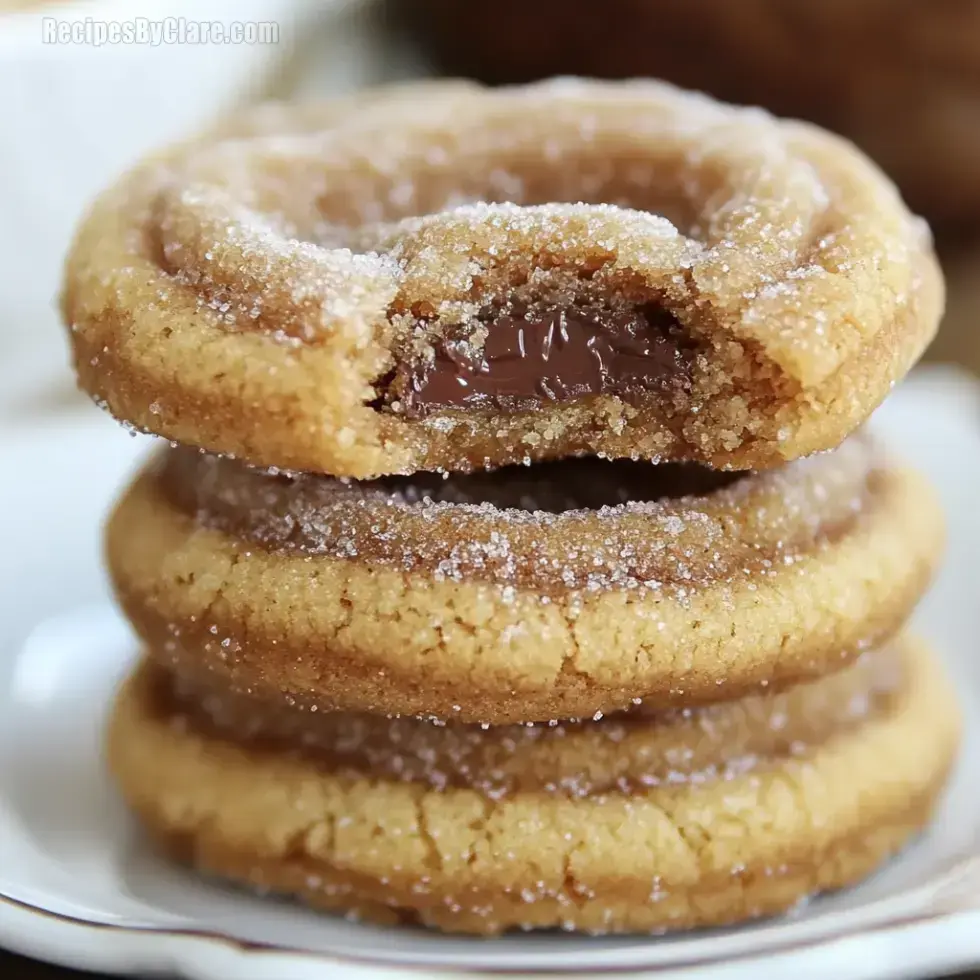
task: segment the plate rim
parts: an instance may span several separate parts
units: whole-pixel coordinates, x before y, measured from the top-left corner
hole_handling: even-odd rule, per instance
[[[724,967],[729,971],[763,965],[781,957],[831,950],[850,941],[873,939],[900,942],[911,951],[920,945],[914,941],[921,931],[975,920],[980,929],[980,908],[933,903],[903,914],[894,914],[872,922],[859,921],[841,930],[771,943],[763,949],[750,949],[656,965],[639,962],[598,967],[594,965],[517,968],[504,965],[497,967],[461,968],[450,963],[426,961],[395,963],[387,959],[333,952],[321,952],[281,943],[244,940],[216,930],[103,922],[56,911],[17,898],[0,889],[0,937],[9,950],[37,958],[35,943],[17,941],[26,935],[17,929],[16,919],[45,922],[48,935],[52,933],[70,940],[57,947],[58,961],[70,966],[95,963],[96,969],[119,973],[156,966],[158,961],[180,971],[178,976],[203,980],[223,980],[224,974],[187,968],[202,962],[194,954],[209,947],[218,949],[234,963],[268,957],[283,957],[305,971],[339,968],[353,974],[368,971],[405,976],[427,976],[443,980],[458,978],[547,977],[624,977],[691,978]],[[937,955],[908,957],[906,968],[914,958],[932,969],[968,967],[980,963],[980,942],[970,951],[950,942],[946,947],[933,947]],[[86,939],[93,934],[126,938],[144,948],[132,949],[122,962],[116,955],[93,956],[97,949]],[[868,975],[895,976],[895,972],[882,969]],[[52,962],[54,948],[45,946],[45,958]],[[943,878],[958,880],[956,866]],[[941,894],[942,885],[922,888]],[[284,980],[280,974],[256,974]],[[167,944],[180,956],[168,955]],[[71,942],[71,934],[78,935],[80,942]]]

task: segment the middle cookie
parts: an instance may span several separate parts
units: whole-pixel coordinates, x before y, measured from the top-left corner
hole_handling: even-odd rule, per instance
[[[834,451],[763,474],[721,474],[698,467],[580,459],[446,478],[425,474],[359,483],[319,476],[272,474],[192,450],[167,450],[139,477],[118,505],[107,530],[110,568],[123,609],[159,659],[190,677],[218,673],[234,688],[281,696],[302,707],[416,715],[496,724],[595,715],[642,700],[652,708],[738,697],[760,686],[791,684],[833,669],[894,633],[928,584],[942,545],[942,520],[934,494],[921,477],[884,459],[866,436],[858,435]]]

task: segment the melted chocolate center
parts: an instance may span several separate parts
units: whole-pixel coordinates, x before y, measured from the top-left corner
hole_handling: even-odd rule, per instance
[[[649,305],[623,310],[514,306],[502,312],[489,311],[475,324],[465,325],[433,343],[434,357],[405,364],[396,375],[393,391],[407,417],[422,417],[441,409],[471,409],[510,412],[532,411],[544,404],[569,401],[583,396],[609,394],[625,398],[652,391],[666,392],[690,387],[693,347],[672,315],[659,307]],[[474,341],[474,335],[482,333],[485,329],[485,342]]]

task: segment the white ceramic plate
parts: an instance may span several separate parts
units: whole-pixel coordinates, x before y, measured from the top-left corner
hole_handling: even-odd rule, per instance
[[[566,935],[522,935],[484,941],[357,925],[198,880],[158,859],[143,842],[105,778],[99,748],[106,707],[114,685],[134,654],[134,640],[109,605],[99,562],[98,522],[110,497],[145,446],[144,439],[130,439],[94,413],[0,434],[2,539],[0,562],[0,945],[68,965],[118,972],[167,972],[204,980],[310,980],[315,977],[459,976],[574,972],[734,978],[854,978],[922,976],[980,963],[980,795],[974,781],[980,762],[980,660],[976,657],[980,598],[975,562],[980,546],[980,392],[954,373],[923,373],[898,391],[875,421],[891,440],[933,474],[944,495],[952,532],[946,571],[919,613],[919,627],[944,651],[958,682],[971,724],[957,775],[933,829],[881,874],[861,887],[814,902],[794,915],[739,929],[700,932],[669,938],[589,939]]]

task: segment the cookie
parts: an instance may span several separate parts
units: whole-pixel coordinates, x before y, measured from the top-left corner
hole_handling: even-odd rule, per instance
[[[924,648],[905,639],[888,652],[867,657],[841,674],[778,695],[658,716],[632,714],[576,724],[489,729],[353,716],[305,718],[310,738],[301,744],[291,721],[277,728],[283,709],[186,689],[146,662],[121,691],[108,736],[109,762],[123,793],[152,835],[179,859],[203,871],[255,888],[291,895],[317,906],[382,922],[416,922],[446,930],[483,934],[514,928],[562,928],[595,932],[644,932],[727,923],[783,911],[815,892],[847,885],[868,874],[919,830],[929,817],[956,750],[960,722],[951,689]]]
[[[215,674],[239,689],[272,692],[309,708],[356,710],[494,723],[585,717],[626,707],[638,699],[657,707],[729,698],[770,683],[780,685],[821,674],[887,638],[903,623],[931,577],[942,548],[942,519],[934,493],[920,476],[887,460],[863,434],[837,450],[763,473],[733,474],[631,461],[569,460],[471,475],[395,477],[368,483],[305,475],[275,475],[191,450],[165,450],[120,500],[107,529],[109,567],[122,608],[157,658],[189,675]]]
[[[661,84],[565,81],[498,92],[457,83],[381,92],[313,109],[269,109],[141,164],[98,200],[78,234],[68,262],[63,304],[80,384],[119,418],[167,438],[268,466],[364,478],[426,470],[462,471],[584,454],[707,463],[716,468],[764,468],[839,444],[873,409],[922,352],[935,330],[943,303],[941,279],[925,226],[909,214],[889,181],[849,144],[811,127],[711,101]]]
[[[401,0],[391,4],[443,70],[496,83],[530,81],[552,75],[578,74],[606,78],[656,77],[734,101],[761,105],[777,113],[809,119],[856,140],[898,183],[911,205],[932,220],[958,232],[980,224],[980,189],[975,178],[980,161],[980,147],[974,122],[980,107],[976,79],[980,66],[980,6],[971,2],[918,3],[913,0],[798,0],[789,4],[779,0],[704,0],[693,18],[687,0],[658,0],[654,3],[615,0],[602,6],[556,0],[528,4],[515,0],[496,0],[491,11],[450,0]]]

